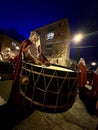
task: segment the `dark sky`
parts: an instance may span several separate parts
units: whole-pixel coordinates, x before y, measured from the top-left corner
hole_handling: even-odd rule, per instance
[[[98,60],[98,32],[95,31],[98,31],[98,0],[34,0],[36,1],[32,0],[1,0],[0,3],[0,30],[11,36],[17,40],[21,41],[25,38],[29,37],[29,35],[30,31],[36,29],[40,27],[56,21],[64,18],[68,18],[72,35],[73,35],[79,32],[83,32],[85,35],[88,34],[93,34],[85,38],[82,42],[81,41],[82,46],[94,46],[96,47],[92,47],[84,48],[80,49],[80,56],[83,57],[83,56],[88,60],[89,57],[89,61]],[[75,48],[72,48],[71,51],[71,57],[74,57],[75,52]],[[95,32],[97,33],[92,33]],[[91,60],[90,58],[91,56]]]

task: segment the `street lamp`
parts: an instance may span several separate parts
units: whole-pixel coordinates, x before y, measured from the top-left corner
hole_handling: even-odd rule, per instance
[[[76,43],[82,42],[81,41],[83,38],[83,34],[82,33],[78,33],[80,34],[76,34],[73,38],[72,41]]]
[[[92,71],[96,70],[97,64],[97,62],[91,62],[91,63],[87,65],[87,69],[88,71]]]
[[[81,41],[85,38],[90,36],[90,37],[94,35],[97,35],[98,33],[98,31],[94,31],[96,32],[92,32],[87,34],[79,33],[73,36],[71,40],[71,42],[72,42],[77,45],[76,46],[75,49],[76,47],[76,62],[78,60],[79,56],[80,51],[79,53],[81,47],[79,46],[78,46]],[[95,46],[85,46],[88,47],[97,47]],[[83,46],[82,47],[83,49]]]
[[[92,62],[91,64],[92,66],[96,66],[98,64],[96,62]]]

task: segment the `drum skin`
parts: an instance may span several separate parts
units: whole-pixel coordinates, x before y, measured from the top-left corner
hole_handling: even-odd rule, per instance
[[[67,111],[68,109],[72,107],[72,106],[75,101],[77,94],[77,81],[79,77],[79,73],[77,71],[71,70],[70,69],[56,66],[41,66],[23,62],[22,64],[21,75],[22,76],[27,76],[29,79],[29,83],[26,85],[21,84],[21,80],[20,83],[20,92],[23,98],[22,98],[25,103],[30,104],[31,107],[35,107],[33,108],[43,112],[52,113],[59,113]]]

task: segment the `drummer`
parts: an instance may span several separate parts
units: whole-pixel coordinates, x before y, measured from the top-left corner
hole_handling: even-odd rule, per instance
[[[47,59],[42,53],[40,42],[40,37],[37,32],[34,31],[30,33],[30,37],[27,39],[25,39],[22,43],[22,49],[23,59],[34,63],[37,64],[41,65],[41,64],[45,63],[43,64],[49,65],[49,63]]]

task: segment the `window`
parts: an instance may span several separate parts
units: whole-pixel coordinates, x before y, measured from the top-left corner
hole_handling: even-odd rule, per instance
[[[46,37],[46,40],[50,40],[54,38],[54,32],[49,32]]]

